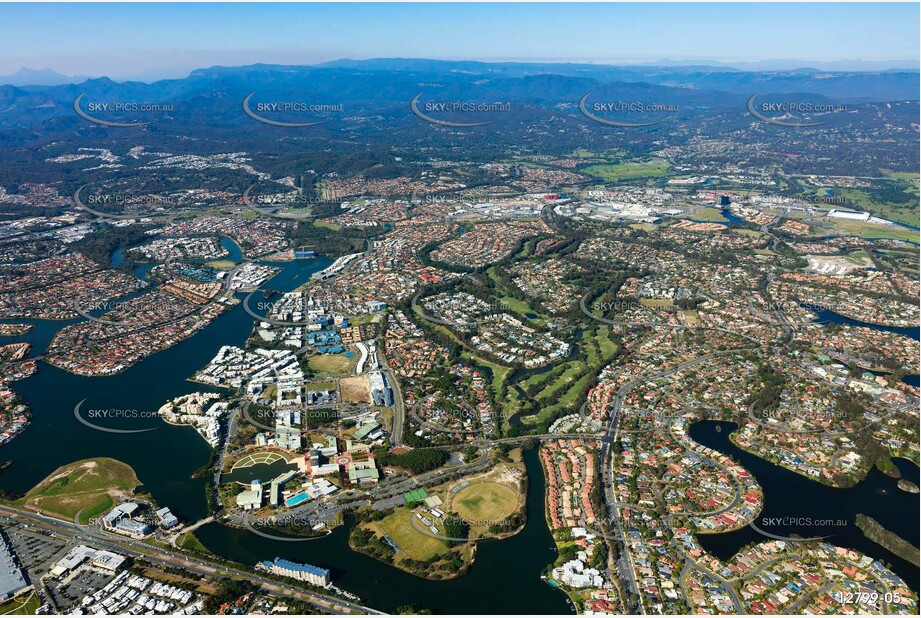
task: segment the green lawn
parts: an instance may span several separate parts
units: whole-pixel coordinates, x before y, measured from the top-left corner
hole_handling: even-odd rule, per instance
[[[728,219],[723,216],[720,209],[711,207],[705,207],[695,212],[691,217],[694,221],[702,221],[718,223],[728,223]]]
[[[516,490],[504,484],[493,482],[476,482],[459,491],[451,501],[452,509],[462,517],[471,520],[486,520],[499,521],[511,516],[518,509],[518,494]]]
[[[351,359],[342,354],[321,354],[319,355],[311,356],[307,362],[310,368],[326,376],[345,376],[350,374],[352,367],[357,361],[357,355],[353,355]]]
[[[96,458],[83,460],[60,467],[17,502],[22,505],[70,519],[80,512],[82,521],[86,522],[108,511],[119,497],[132,495],[136,487],[141,484],[132,468],[126,464],[111,458]]]
[[[341,226],[327,222],[323,221],[315,221],[313,224],[314,226],[331,230],[338,231],[342,229]]]
[[[196,538],[192,532],[188,532],[181,535],[177,540],[178,546],[184,549],[205,553],[209,553],[209,550]]]
[[[612,164],[594,164],[578,170],[582,173],[600,178],[608,182],[613,182],[646,178],[656,178],[665,176],[669,169],[669,164],[665,159],[654,158],[644,162],[628,162]]]
[[[447,543],[441,540],[421,533],[412,527],[411,520],[414,516],[412,511],[404,507],[399,507],[381,521],[369,523],[370,527],[380,534],[385,534],[391,538],[408,557],[417,560],[425,560],[435,555],[447,552]],[[420,520],[419,525],[425,526]]]
[[[879,225],[857,221],[843,220],[827,220],[833,224],[834,229],[842,231],[852,235],[867,238],[883,238],[908,241],[917,244],[919,243],[919,231],[895,225]]]

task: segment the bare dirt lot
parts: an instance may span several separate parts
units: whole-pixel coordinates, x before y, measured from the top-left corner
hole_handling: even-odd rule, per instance
[[[343,378],[339,380],[340,393],[341,401],[345,402],[366,403],[371,403],[369,381],[367,376],[352,376],[354,377]]]

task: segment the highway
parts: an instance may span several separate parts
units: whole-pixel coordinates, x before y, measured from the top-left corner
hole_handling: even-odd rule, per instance
[[[306,590],[260,575],[197,557],[193,558],[158,546],[151,546],[143,541],[107,535],[85,526],[48,517],[6,505],[0,505],[0,513],[11,519],[32,525],[72,542],[82,543],[163,566],[179,567],[193,573],[213,579],[218,579],[228,576],[249,581],[267,592],[303,601],[326,613],[342,614],[354,612],[373,614],[383,614],[377,610],[339,598]]]

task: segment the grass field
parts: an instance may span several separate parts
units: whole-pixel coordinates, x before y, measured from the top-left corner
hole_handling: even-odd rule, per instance
[[[315,381],[307,382],[303,385],[305,390],[335,390],[336,386],[336,382],[332,380],[328,380],[326,381]]]
[[[18,501],[22,505],[70,520],[81,510],[81,522],[87,522],[92,518],[100,516],[113,507],[120,498],[133,495],[134,489],[141,484],[132,468],[126,464],[110,458],[97,458],[79,461],[60,467]]]
[[[169,573],[158,567],[145,567],[142,571],[143,576],[162,582],[177,584],[181,583],[190,586],[194,587],[196,591],[202,594],[211,595],[217,593],[217,587],[211,579],[180,575],[175,573]]]
[[[342,376],[349,375],[353,366],[357,361],[357,356],[349,358],[342,354],[322,354],[310,357],[308,363],[310,368],[327,376]]]
[[[578,171],[582,173],[601,178],[608,182],[612,182],[645,178],[655,178],[664,176],[669,171],[669,164],[665,159],[653,158],[646,162],[628,162],[613,164],[593,164]]]
[[[316,221],[312,224],[315,226],[321,228],[337,231],[341,230],[341,227],[337,225],[323,221]]]
[[[859,208],[869,211],[881,217],[915,226],[919,226],[919,214],[917,201],[902,203],[892,203],[885,200],[871,189],[855,188],[837,188],[837,192]],[[912,182],[905,180],[904,185],[906,194],[917,196],[916,185]],[[898,180],[902,183],[904,179],[898,178],[893,178]]]
[[[690,217],[696,221],[701,221],[719,223],[726,223],[729,221],[722,214],[720,209],[709,207],[705,207],[695,212],[694,214]]]
[[[733,230],[733,232],[744,236],[748,236],[754,238],[760,238],[764,236],[762,232],[745,228],[739,228]]]
[[[460,490],[452,499],[452,509],[462,517],[469,520],[481,520],[500,521],[514,514],[518,507],[518,492],[509,486],[495,482],[482,482],[472,484]]]
[[[504,296],[499,299],[499,301],[506,304],[512,311],[516,313],[521,320],[526,323],[530,322],[544,328],[546,324],[545,319],[528,305],[520,300],[509,296]],[[527,313],[538,317],[528,317]]]
[[[224,270],[224,271],[232,269],[236,264],[236,262],[229,260],[213,260],[215,261],[206,262],[205,266],[212,268],[216,270]]]
[[[380,534],[389,536],[408,557],[417,560],[425,560],[435,555],[444,553],[448,550],[446,542],[423,534],[414,529],[411,522],[413,512],[403,506],[395,510],[385,518],[377,522],[373,522],[369,525]]]
[[[36,611],[42,604],[40,598],[33,592],[25,593],[0,605],[0,615],[35,615]]]
[[[659,299],[643,298],[639,301],[642,306],[652,308],[669,308],[673,307],[674,303],[673,299]]]
[[[919,244],[919,232],[905,227],[894,225],[878,225],[859,221],[841,220],[836,220],[833,224],[833,228],[850,234],[865,238],[883,238],[907,241]]]
[[[861,250],[850,252],[844,256],[847,261],[859,266],[873,265],[872,259],[866,251],[861,249]]]

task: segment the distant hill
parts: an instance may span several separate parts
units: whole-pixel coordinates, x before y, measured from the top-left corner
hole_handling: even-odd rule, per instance
[[[86,77],[68,77],[49,69],[32,69],[24,67],[15,73],[10,75],[0,76],[0,85],[25,86],[53,86],[65,84],[78,83],[86,80]]]

